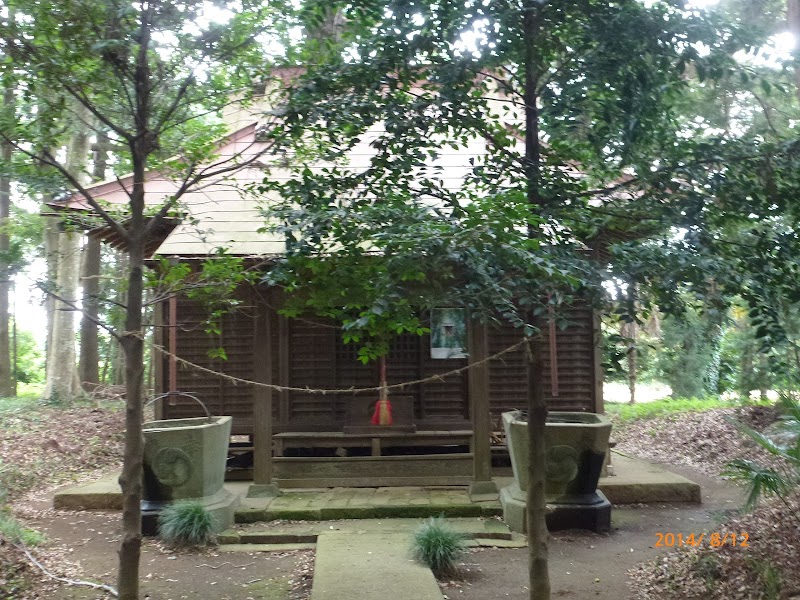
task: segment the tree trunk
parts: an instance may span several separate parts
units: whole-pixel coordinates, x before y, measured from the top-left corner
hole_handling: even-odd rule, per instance
[[[636,400],[636,385],[638,376],[637,369],[637,344],[638,326],[635,320],[627,324],[626,330],[627,349],[626,353],[627,363],[627,374],[629,393],[629,404],[635,404]]]
[[[550,587],[548,557],[548,547],[549,535],[546,524],[545,478],[546,466],[545,441],[544,435],[547,411],[544,389],[544,364],[541,341],[535,340],[529,343],[528,390],[529,483],[527,492],[526,513],[529,553],[530,600],[550,600]],[[539,237],[539,220],[543,204],[540,190],[541,168],[541,149],[539,137],[538,83],[541,73],[537,44],[539,31],[538,12],[541,5],[537,0],[526,0],[524,4],[523,27],[524,48],[525,159],[524,164],[527,185],[526,194],[529,211],[528,234],[531,238]],[[527,321],[534,324],[534,314],[530,311]]]
[[[544,380],[544,360],[542,352],[542,340],[538,338],[529,343],[528,382],[528,415],[529,465],[526,514],[529,554],[530,600],[550,600],[550,590],[548,550],[549,534],[546,524],[546,506],[545,487],[546,459],[545,432],[548,410],[545,397]]]
[[[793,52],[796,63],[794,72],[796,85],[796,94],[799,101],[800,99],[800,61],[800,33],[800,0],[787,0],[787,20],[788,28],[795,40],[795,48]]]
[[[54,402],[69,402],[80,392],[76,387],[75,308],[78,301],[78,275],[80,260],[79,233],[64,230],[59,237],[58,264],[53,309],[51,343],[48,352],[44,398]]]
[[[109,364],[111,373],[109,379],[112,385],[125,385],[125,354],[119,344],[112,344],[109,350]],[[116,263],[114,276],[116,280],[115,288],[117,291],[116,299],[120,304],[124,306],[126,301],[126,285],[122,282],[126,281],[129,275],[129,261],[127,255],[121,253],[117,253],[115,263]],[[119,332],[124,324],[124,315],[120,315],[119,309],[115,307],[112,310],[111,320],[113,329]]]
[[[83,289],[82,304],[83,314],[80,327],[80,364],[79,371],[81,383],[85,391],[92,391],[99,383],[99,342],[97,322],[99,315],[99,307],[101,252],[101,241],[97,238],[89,235],[83,249],[83,266],[82,285]]]
[[[108,167],[108,157],[109,151],[108,149],[111,145],[111,141],[107,133],[100,131],[97,135],[97,141],[93,148],[93,158],[92,181],[103,181],[106,177],[106,171]]]
[[[59,234],[59,218],[51,216],[44,217],[43,240],[46,267],[47,281],[49,285],[55,288],[58,276]],[[45,372],[50,367],[53,344],[53,335],[55,316],[55,298],[50,294],[46,294],[44,299],[47,321],[47,334],[45,348]]]
[[[139,47],[133,79],[136,97],[136,109],[135,118],[137,135],[129,140],[132,166],[132,186],[129,198],[130,218],[127,224],[127,244],[129,267],[125,325],[121,340],[125,355],[126,397],[125,441],[122,472],[119,480],[123,495],[122,538],[119,550],[118,589],[120,600],[139,600],[139,569],[142,537],[141,522],[141,511],[144,443],[142,430],[144,381],[144,363],[143,299],[144,289],[143,268],[147,225],[144,217],[147,159],[155,149],[155,140],[149,128],[151,112],[151,75],[148,60],[150,41],[152,8],[149,4],[141,13]]]
[[[9,299],[12,286],[11,273],[11,266],[8,262],[8,254],[10,247],[10,239],[7,227],[9,222],[11,199],[11,183],[9,175],[4,174],[0,176],[0,397],[16,397],[16,385],[11,357],[11,351],[9,329],[10,318]],[[7,82],[4,87],[3,104],[3,110],[8,114],[13,114],[14,108],[14,91]],[[0,156],[5,164],[9,164],[12,157],[12,144],[4,141],[0,147]]]
[[[139,600],[139,568],[142,537],[141,524],[141,511],[144,446],[142,428],[143,415],[144,345],[142,322],[144,245],[141,238],[130,242],[129,249],[130,270],[128,280],[127,308],[122,346],[125,355],[126,395],[125,439],[122,474],[119,479],[123,497],[123,512],[122,517],[123,535],[119,550],[118,589],[120,600]],[[143,188],[143,179],[139,179],[138,187]],[[131,231],[136,231],[136,217]],[[137,220],[141,222],[141,207]]]
[[[80,326],[80,349],[79,376],[84,391],[92,391],[100,382],[99,362],[100,362],[98,325],[101,265],[102,250],[100,240],[89,236],[83,250],[82,281],[83,294],[82,299],[82,310],[83,314]],[[97,142],[92,148],[93,158],[92,181],[103,181],[108,165],[108,147],[110,143],[108,135],[102,132],[98,134]]]
[[[69,402],[80,392],[80,383],[77,370],[74,315],[78,301],[78,285],[80,266],[80,235],[67,224],[59,235],[57,260],[55,293],[56,297],[53,306],[52,326],[48,351],[44,398],[60,402]],[[88,111],[81,106],[76,112],[76,120],[72,125],[73,131],[67,151],[67,170],[78,180],[87,181],[85,171],[88,160],[90,144],[86,122],[88,118]]]
[[[749,342],[740,354],[739,373],[739,379],[738,386],[741,399],[745,402],[749,401],[751,392],[753,389],[754,374],[753,363],[753,350]]]

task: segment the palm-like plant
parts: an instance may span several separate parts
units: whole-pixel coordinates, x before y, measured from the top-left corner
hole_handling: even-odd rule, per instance
[[[779,419],[782,429],[792,441],[786,444],[777,443],[765,435],[742,423],[733,419],[728,419],[736,428],[751,439],[777,459],[775,467],[764,466],[750,460],[737,459],[729,463],[723,474],[735,480],[744,482],[749,489],[746,507],[752,510],[762,496],[777,496],[786,506],[793,517],[800,523],[800,514],[787,499],[800,484],[800,401],[785,394],[780,400],[781,415]]]

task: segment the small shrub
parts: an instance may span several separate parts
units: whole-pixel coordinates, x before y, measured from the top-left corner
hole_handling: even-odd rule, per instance
[[[198,546],[213,543],[214,539],[213,531],[214,523],[213,515],[198,501],[186,501],[172,504],[165,508],[158,517],[158,529],[160,537],[169,544],[176,546]]]
[[[423,523],[415,533],[412,544],[413,557],[426,565],[437,575],[450,573],[455,570],[457,561],[465,553],[465,536],[453,530],[443,517],[431,517]]]
[[[758,576],[761,587],[762,597],[766,600],[779,600],[781,597],[781,593],[783,585],[782,579],[779,571],[775,567],[765,560],[751,557],[746,560],[750,567]]]
[[[26,546],[35,546],[44,542],[44,536],[36,530],[29,529],[23,526],[11,513],[6,510],[0,510],[0,537],[17,544],[23,544]]]
[[[707,590],[713,591],[715,584],[722,576],[722,572],[720,563],[718,557],[709,553],[698,555],[696,562],[692,566],[692,570],[705,582]]]

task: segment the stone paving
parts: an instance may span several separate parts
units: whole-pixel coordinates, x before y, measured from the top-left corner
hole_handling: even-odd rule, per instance
[[[350,518],[423,517],[444,513],[451,517],[489,516],[499,514],[500,504],[494,501],[471,502],[466,487],[342,488],[310,489],[299,490],[284,489],[282,495],[273,499],[245,499],[250,482],[238,481],[224,484],[229,490],[243,497],[243,505],[239,512],[242,519],[251,521],[262,517],[269,506],[277,512],[271,518],[314,520]],[[600,478],[599,488],[613,504],[665,503],[672,502],[700,502],[700,486],[684,477],[670,472],[662,466],[613,452],[616,476]],[[55,494],[53,507],[67,509],[121,509],[121,494],[117,480],[119,475],[113,474],[97,482],[63,489]],[[513,481],[509,477],[494,477],[499,489]]]

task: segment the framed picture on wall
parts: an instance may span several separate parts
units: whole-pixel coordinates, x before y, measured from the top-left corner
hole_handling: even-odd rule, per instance
[[[458,308],[437,308],[431,310],[431,359],[459,359],[467,357],[466,350],[467,343],[466,326],[466,317],[464,309]]]

